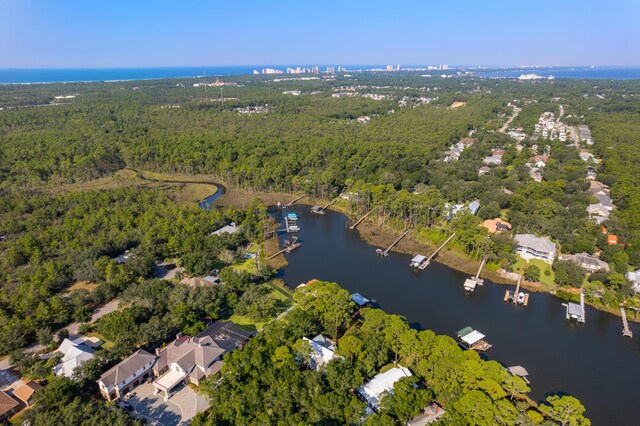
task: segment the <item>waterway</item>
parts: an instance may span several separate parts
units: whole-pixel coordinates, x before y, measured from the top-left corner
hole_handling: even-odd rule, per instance
[[[225,187],[220,184],[216,183],[215,185],[217,186],[217,191],[213,194],[203,199],[198,205],[199,208],[206,210],[211,210],[214,201],[225,193]]]
[[[409,267],[411,256],[392,252],[385,258],[376,257],[375,248],[363,241],[357,232],[346,229],[347,216],[330,210],[320,216],[311,214],[308,206],[301,205],[294,208],[300,219],[302,248],[286,255],[289,264],[282,273],[282,278],[291,289],[314,278],[336,282],[351,292],[359,292],[376,301],[378,306],[387,312],[405,316],[414,328],[427,329],[454,337],[457,330],[469,325],[483,332],[494,347],[485,355],[508,366],[521,364],[528,370],[531,383],[531,397],[539,401],[551,393],[567,393],[578,397],[587,409],[586,414],[595,425],[617,425],[640,424],[640,325],[631,323],[634,339],[622,338],[620,318],[586,307],[586,325],[580,325],[566,320],[562,301],[548,294],[532,294],[527,309],[503,302],[506,286],[487,281],[472,294],[466,294],[462,287],[467,275],[434,261],[426,270],[418,272]],[[282,219],[282,213],[275,211],[275,215]]]

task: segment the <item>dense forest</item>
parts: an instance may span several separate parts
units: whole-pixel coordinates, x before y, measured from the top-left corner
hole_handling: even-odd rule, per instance
[[[439,243],[455,230],[454,249],[475,259],[488,258],[488,268],[520,269],[512,233],[490,234],[479,223],[498,216],[512,223],[514,232],[549,236],[566,253],[598,253],[612,268],[588,276],[571,262],[556,262],[544,271],[534,265],[526,270],[526,279],[552,282],[556,287],[584,287],[592,304],[640,306],[624,274],[640,267],[640,181],[635,167],[640,159],[640,82],[563,80],[524,82],[466,77],[428,78],[412,73],[358,73],[329,79],[284,82],[270,76],[229,77],[224,88],[193,86],[213,79],[178,79],[128,82],[7,85],[0,92],[0,355],[9,354],[26,376],[41,379],[49,375],[51,363],[18,350],[33,344],[52,345],[57,331],[74,321],[106,338],[114,345],[71,380],[53,378],[30,417],[44,423],[59,411],[70,423],[91,411],[117,424],[130,424],[117,412],[83,398],[60,398],[67,392],[88,392],[98,374],[139,347],[150,349],[169,340],[177,331],[195,335],[211,321],[235,314],[266,323],[292,303],[273,296],[264,284],[274,277],[274,269],[264,265],[252,274],[238,266],[249,244],[263,244],[267,207],[259,200],[242,210],[206,210],[176,202],[169,189],[123,183],[118,176],[125,168],[169,174],[204,175],[231,188],[303,193],[326,200],[343,195],[346,208],[355,216],[374,209],[373,221],[397,229],[411,228],[413,237]],[[562,407],[570,407],[578,424],[586,424],[578,403],[555,395],[536,408],[526,400],[526,387],[495,363],[482,361],[473,351],[463,351],[449,338],[410,329],[402,318],[367,309],[352,323],[352,308],[340,289],[335,287],[334,310],[316,304],[301,291],[296,295],[297,307],[282,321],[271,322],[244,350],[231,354],[225,362],[224,380],[214,376],[205,389],[215,403],[210,411],[196,420],[197,424],[304,422],[356,423],[364,407],[353,390],[388,364],[402,363],[413,371],[415,380],[397,383],[405,390],[387,398],[380,413],[366,419],[369,424],[397,424],[418,412],[427,401],[438,401],[448,410],[450,423],[501,424],[555,422]],[[588,165],[579,156],[579,149],[559,141],[536,140],[530,136],[542,112],[561,113],[567,125],[590,125],[595,143],[590,149],[602,162]],[[330,364],[322,374],[299,365],[295,355],[301,337],[323,332],[337,340],[342,360]],[[603,225],[622,242],[612,246],[585,210],[595,199],[589,194],[588,169],[609,187],[616,208]],[[208,288],[179,287],[153,277],[158,261],[176,262],[188,276],[203,276],[218,268],[224,285]],[[118,296],[122,308],[90,326],[85,324],[96,307]],[[511,124],[527,133],[517,150],[514,139],[500,130],[516,106],[520,111]],[[531,177],[526,163],[542,152],[550,155],[539,182]],[[451,204],[479,200],[478,214],[450,215]],[[448,147],[470,137],[475,142],[454,161],[445,161]],[[503,162],[480,175],[479,170],[494,150],[504,150]],[[210,233],[231,222],[239,223],[243,232],[215,237]],[[128,250],[131,256],[124,264],[113,260]],[[90,289],[73,287],[79,283],[93,283]],[[111,185],[92,187],[106,178]]]

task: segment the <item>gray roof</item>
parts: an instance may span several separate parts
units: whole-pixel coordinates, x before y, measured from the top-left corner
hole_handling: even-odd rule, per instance
[[[110,369],[101,376],[99,380],[107,387],[121,382],[142,368],[150,362],[155,361],[156,357],[142,349],[140,349],[115,366]]]
[[[598,192],[594,194],[593,194],[600,202],[604,207],[608,207],[612,208],[613,207],[613,203],[611,199],[606,193],[602,192]]]
[[[223,321],[219,320],[211,325],[197,336],[199,338],[203,338],[209,336],[220,347],[228,351],[234,350],[238,347],[243,346],[254,334],[240,327],[231,321]]]
[[[597,257],[586,253],[579,253],[575,254],[564,254],[560,256],[561,261],[562,260],[572,261],[586,267],[590,269],[603,269],[607,271],[610,269],[608,264]]]
[[[555,253],[556,249],[556,245],[546,237],[538,237],[532,234],[516,234],[514,238],[519,246],[529,248],[534,250],[538,252]]]
[[[226,352],[223,348],[219,347],[210,336],[200,337],[194,337],[184,336],[175,340],[162,350],[158,355],[158,360],[154,367],[154,371],[160,371],[165,367],[173,363],[177,364],[184,370],[188,372],[197,366],[204,370]]]

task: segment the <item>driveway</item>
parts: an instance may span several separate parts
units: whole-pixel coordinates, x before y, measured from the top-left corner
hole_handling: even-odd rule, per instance
[[[168,426],[186,425],[194,417],[196,413],[205,410],[209,405],[206,399],[203,395],[198,394],[192,389],[185,385],[180,385],[179,390],[173,394],[169,400],[165,401],[163,396],[153,394],[153,384],[145,383],[124,397],[124,400],[133,407],[133,414],[143,418],[153,424]]]

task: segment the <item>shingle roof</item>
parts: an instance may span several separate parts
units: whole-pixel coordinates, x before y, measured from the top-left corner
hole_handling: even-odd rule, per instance
[[[13,395],[20,400],[26,404],[28,404],[28,402],[36,391],[42,388],[42,386],[33,380],[28,380],[24,385],[19,387],[13,391]]]
[[[532,234],[516,234],[514,238],[517,242],[519,246],[530,248],[538,252],[555,253],[556,249],[556,245],[546,237],[538,237]]]
[[[19,403],[3,391],[0,391],[0,416],[1,416],[11,411],[16,408],[20,405]]]
[[[157,357],[142,349],[140,349],[118,364],[110,369],[101,376],[99,380],[106,386],[114,385],[123,381],[137,371],[141,369],[150,362],[154,361]]]

